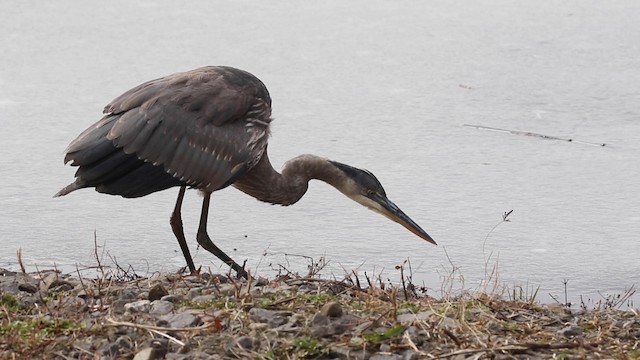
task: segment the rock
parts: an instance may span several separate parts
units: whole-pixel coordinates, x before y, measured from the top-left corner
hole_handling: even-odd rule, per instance
[[[288,319],[292,314],[291,312],[287,311],[272,310],[260,308],[253,308],[249,310],[249,315],[252,320],[257,322],[268,323],[270,327],[274,328],[284,324],[288,321]]]
[[[164,358],[167,352],[169,347],[169,343],[168,339],[164,338],[156,338],[152,340],[151,341],[151,347],[152,347],[157,351],[152,354],[158,358]]]
[[[192,299],[197,296],[201,295],[202,290],[199,288],[193,288],[189,290],[186,296],[187,296],[188,299]]]
[[[488,331],[493,334],[500,334],[504,332],[504,328],[497,322],[493,320],[489,320],[484,326],[484,328]]]
[[[49,290],[53,292],[64,292],[73,290],[74,286],[68,282],[63,280],[55,280],[50,286]]]
[[[161,284],[157,284],[149,290],[148,299],[148,300],[152,302],[156,300],[160,300],[163,297],[169,294],[168,292]]]
[[[249,327],[249,329],[254,331],[257,332],[261,332],[268,329],[269,327],[269,325],[265,323],[262,323],[256,322],[254,323],[250,323],[248,327]]]
[[[412,313],[406,313],[398,315],[397,318],[398,322],[403,325],[409,325],[416,321],[427,321],[434,314],[433,311],[428,310],[430,311],[423,311],[416,314]]]
[[[149,360],[160,359],[164,358],[166,351],[162,351],[162,350],[156,347],[147,347],[137,352],[133,359],[134,360]]]
[[[44,293],[46,293],[54,282],[59,279],[58,278],[58,273],[54,272],[49,272],[41,279],[40,284],[40,290]]]
[[[129,300],[125,299],[117,299],[111,303],[111,311],[116,314],[123,314],[125,311],[125,305],[129,303]]]
[[[443,317],[440,321],[438,325],[439,328],[445,328],[448,330],[458,329],[460,327],[460,323],[458,320],[451,318],[447,317]]]
[[[329,325],[330,323],[328,316],[318,311],[312,318],[310,324],[311,322],[310,330],[312,334],[316,337],[324,337],[332,334],[333,332]]]
[[[119,353],[120,347],[118,344],[114,343],[107,343],[99,348],[98,350],[98,354],[109,357],[110,358],[116,358]]]
[[[330,353],[331,356],[339,359],[360,360],[370,359],[370,354],[366,350],[358,349],[352,349],[346,346],[342,345],[332,346]]]
[[[583,334],[583,331],[581,327],[576,325],[572,325],[564,328],[558,331],[558,332],[561,336],[568,337],[572,337],[579,336]]]
[[[183,328],[197,326],[202,324],[202,321],[200,317],[192,314],[186,311],[173,315],[165,315],[160,319],[167,321],[169,327],[176,328]]]
[[[19,302],[21,306],[29,307],[34,305],[35,304],[42,304],[41,300],[39,298],[32,296],[26,296],[19,299]]]
[[[169,313],[173,310],[173,303],[167,301],[159,300],[155,300],[150,304],[151,306],[149,312],[150,314],[155,315],[165,315]]]
[[[120,294],[120,298],[123,299],[136,299],[138,296],[138,290],[131,288],[125,288],[121,290]]]
[[[281,284],[272,285],[264,286],[256,289],[260,289],[259,293],[264,294],[269,294],[276,293],[280,294],[289,293],[289,294],[293,293],[294,287],[285,283]]]
[[[188,360],[203,359],[209,357],[207,354],[198,352],[194,352],[194,353],[185,354],[175,353],[170,353],[166,354],[165,359],[168,360]],[[203,354],[207,356],[205,357],[200,357],[199,354]]]
[[[125,312],[134,313],[147,313],[150,309],[150,301],[148,300],[140,300],[134,302],[126,303],[124,306]]]
[[[121,336],[116,339],[115,344],[119,346],[119,348],[124,349],[128,349],[132,348],[132,340],[130,337],[126,336]]]
[[[341,304],[337,302],[333,301],[325,304],[321,309],[320,313],[329,317],[334,318],[339,317],[343,315],[343,312]]]
[[[238,338],[233,342],[237,345],[237,346],[244,350],[252,350],[256,349],[260,347],[260,340],[256,338],[248,336],[242,336]]]
[[[191,301],[195,303],[209,303],[218,298],[218,296],[210,294],[208,295],[199,295],[192,298]]]
[[[136,354],[133,359],[136,360],[145,360],[154,359],[153,354],[154,350],[155,351],[152,347],[148,347],[141,350],[137,353]]]
[[[293,332],[297,331],[300,327],[300,324],[305,322],[307,320],[305,316],[301,314],[293,314],[293,315],[289,317],[287,322],[281,325],[274,328],[274,330],[279,331],[289,332]]]
[[[312,317],[311,322],[312,325],[327,325],[329,322],[329,318],[324,314],[320,312],[318,312]]]
[[[9,270],[4,268],[0,268],[0,277],[7,277],[16,276],[17,274],[17,272]]]
[[[37,292],[38,291],[38,287],[35,285],[31,283],[23,283],[18,285],[18,290],[33,294]]]
[[[221,295],[226,296],[235,296],[236,291],[236,287],[232,284],[230,283],[226,283],[218,286],[219,291]]]
[[[405,351],[404,351],[402,359],[405,360],[416,360],[420,359],[420,358],[419,354],[416,351],[409,349]]]
[[[310,330],[312,334],[315,338],[321,338],[329,335],[329,326],[327,325],[318,325],[316,326],[311,326]]]
[[[356,336],[360,336],[363,332],[373,327],[374,326],[374,322],[372,321],[365,321],[354,327],[353,331]]]
[[[377,353],[372,355],[369,359],[370,360],[402,360],[403,356],[402,355],[387,353]]]
[[[171,294],[162,297],[161,300],[170,302],[174,303],[182,301],[185,301],[187,298],[183,295],[175,294]]]

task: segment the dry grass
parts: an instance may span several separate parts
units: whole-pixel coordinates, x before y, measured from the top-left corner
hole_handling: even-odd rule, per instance
[[[507,287],[500,283],[497,259],[486,255],[485,279],[477,289],[467,289],[459,268],[450,260],[442,278],[439,298],[427,295],[428,289],[413,283],[413,269],[408,259],[396,266],[398,282],[383,281],[380,274],[360,274],[355,270],[345,271],[341,278],[325,279],[318,275],[327,263],[325,258],[311,259],[307,274],[298,274],[281,265],[279,275],[270,281],[241,281],[231,276],[204,273],[196,277],[173,274],[155,274],[143,277],[121,266],[111,257],[114,266],[105,267],[105,251],[94,238],[98,277],[87,278],[76,272],[81,290],[53,286],[61,273],[52,271],[16,275],[38,279],[49,284],[47,288],[31,295],[2,293],[0,299],[0,358],[14,359],[35,358],[74,358],[91,359],[99,357],[100,344],[111,344],[124,334],[136,340],[118,353],[118,358],[130,359],[145,346],[162,343],[162,351],[183,352],[199,351],[231,358],[278,359],[367,358],[373,354],[412,354],[414,358],[437,359],[508,359],[541,358],[564,359],[639,359],[640,353],[640,315],[637,311],[619,309],[633,294],[635,288],[590,307],[583,303],[581,308],[572,310],[564,303],[537,305],[538,288]],[[134,288],[144,293],[161,283],[170,294],[186,294],[195,287],[217,296],[205,303],[177,302],[175,311],[188,311],[202,319],[202,325],[178,328],[157,325],[157,320],[147,314],[131,314],[115,311],[123,289]],[[334,333],[319,332],[314,320],[327,303],[338,303],[345,315],[329,321],[341,330]],[[251,317],[250,311],[255,308],[286,312],[287,323],[279,326],[269,326]],[[246,346],[246,337],[255,340],[255,346]],[[224,293],[224,285],[233,291]],[[507,222],[510,211],[502,219]]]

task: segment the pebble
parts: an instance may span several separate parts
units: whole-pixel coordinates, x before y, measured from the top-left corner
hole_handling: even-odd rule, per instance
[[[136,299],[138,294],[138,292],[136,289],[130,288],[123,288],[125,289],[121,289],[120,298],[123,299]]]
[[[403,356],[398,354],[384,353],[377,353],[372,355],[369,359],[370,360],[403,360]]]
[[[191,301],[194,303],[199,303],[203,304],[205,303],[209,303],[215,300],[220,298],[221,297],[214,295],[210,294],[208,295],[199,295],[192,298]]]
[[[299,348],[291,341],[304,337],[317,342],[325,352],[319,358],[337,359],[414,360],[424,357],[425,353],[441,354],[479,345],[473,339],[511,341],[517,336],[517,341],[526,342],[528,335],[504,324],[513,325],[520,329],[534,324],[532,335],[538,336],[542,331],[552,343],[583,341],[587,343],[593,341],[595,331],[591,324],[604,334],[599,341],[617,337],[619,342],[629,338],[633,344],[640,335],[640,321],[636,315],[614,312],[589,314],[586,310],[582,313],[558,306],[523,306],[495,303],[467,309],[464,322],[459,321],[460,313],[444,311],[438,303],[421,307],[438,311],[425,310],[413,313],[408,309],[399,309],[395,319],[380,315],[384,308],[376,308],[375,313],[348,306],[358,296],[369,296],[356,292],[340,295],[340,301],[330,301],[319,308],[310,304],[302,305],[286,298],[308,291],[318,292],[321,286],[318,282],[270,282],[264,279],[256,280],[249,288],[241,279],[230,283],[225,276],[187,277],[156,274],[152,280],[117,282],[98,288],[94,280],[88,279],[81,284],[77,278],[51,271],[33,275],[7,272],[0,279],[0,291],[14,296],[19,305],[31,310],[44,320],[54,320],[65,312],[83,316],[77,320],[82,330],[78,333],[62,333],[54,340],[68,347],[58,350],[63,358],[85,358],[89,352],[96,359],[123,358],[141,360],[167,359],[178,360],[246,358],[273,350],[283,355],[296,350],[301,357],[305,350],[304,345]],[[182,342],[184,346],[140,328],[130,326],[104,327],[106,316],[118,321],[180,329],[208,324],[207,329],[188,331],[174,331],[167,329],[159,331]],[[398,322],[406,327],[405,333],[419,350],[408,349],[400,335],[374,343],[367,339],[366,334],[383,333]],[[214,303],[221,300],[229,300],[229,307],[202,309],[197,306],[190,308],[191,302]],[[260,294],[266,299],[286,299],[270,308],[262,308]],[[551,354],[536,350],[526,354],[529,359],[551,358]],[[460,337],[462,345],[457,345],[445,335],[445,329]],[[250,287],[252,296],[236,297],[237,288],[244,295]],[[451,359],[463,359],[477,355],[460,354]],[[474,336],[466,336],[468,326],[474,326]],[[560,349],[556,351],[572,354],[573,349]],[[509,358],[510,354],[500,354],[496,359]],[[149,290],[144,288],[148,283],[154,284]],[[388,301],[377,296],[374,301]],[[47,298],[46,306],[40,301]]]
[[[166,351],[162,351],[162,350],[156,347],[147,347],[137,352],[133,359],[134,360],[150,360],[161,359],[165,357]]]
[[[18,290],[33,294],[37,292],[38,291],[38,287],[35,285],[31,283],[23,283],[18,285]]]
[[[196,315],[194,315],[187,311],[184,311],[179,313],[171,315],[166,315],[160,318],[168,323],[169,327],[178,329],[181,328],[192,327],[201,325],[202,321],[200,317]]]
[[[124,304],[124,308],[125,312],[134,313],[145,313],[149,312],[150,308],[150,301],[148,300],[138,300],[140,301],[131,302]]]
[[[128,336],[121,336],[116,339],[115,344],[119,346],[122,349],[128,349],[132,348],[133,343],[131,338]]]
[[[165,296],[169,295],[168,291],[160,284],[156,284],[156,285],[152,287],[149,291],[148,298],[148,300],[153,302],[153,301],[162,299]]]
[[[260,340],[253,337],[247,336],[242,336],[240,337],[234,341],[234,344],[244,350],[253,350],[259,348],[260,344]]]
[[[58,273],[54,272],[50,272],[43,276],[40,282],[40,287],[41,291],[46,292],[54,282],[54,281],[58,280]]]
[[[460,327],[460,323],[458,320],[451,318],[447,317],[443,317],[440,321],[438,327],[440,328],[444,328],[448,330],[452,330],[456,329]]]
[[[98,353],[101,355],[109,357],[114,358],[118,355],[120,350],[120,346],[118,344],[114,343],[108,343],[99,348]]]
[[[333,301],[327,303],[322,307],[320,312],[324,315],[329,317],[334,318],[342,316],[343,312],[341,304],[337,302]]]
[[[220,295],[225,296],[235,296],[236,290],[236,286],[233,285],[235,284],[226,283],[224,284],[219,284],[218,288]]]
[[[202,289],[198,288],[190,288],[186,296],[187,298],[187,299],[191,300],[195,297],[201,295]]]
[[[162,297],[161,300],[170,302],[175,303],[182,301],[186,301],[187,300],[186,296],[179,294],[170,294]]]
[[[341,345],[337,345],[332,347],[330,351],[330,355],[339,359],[360,360],[370,359],[370,353],[365,350],[359,349],[353,349],[349,347]]]
[[[559,334],[565,337],[573,337],[583,335],[583,330],[580,326],[574,325],[573,326],[569,326],[561,329],[560,331],[559,329]]]
[[[312,318],[311,320],[311,324],[314,325],[320,326],[321,325],[328,325],[329,323],[329,317],[321,312],[317,312]]]
[[[500,334],[504,332],[504,328],[497,322],[493,320],[491,320],[486,323],[485,322],[484,328],[488,331],[493,334]]]
[[[156,300],[152,302],[151,301],[149,313],[153,315],[165,315],[171,312],[172,311],[174,306],[172,302],[161,300]]]
[[[423,312],[419,312],[416,314],[412,313],[408,313],[400,314],[397,317],[398,322],[403,325],[409,325],[417,321],[419,322],[422,321],[426,321],[435,313],[432,311],[421,311]]]
[[[249,315],[252,320],[257,322],[268,323],[270,327],[274,328],[284,324],[288,321],[288,317],[292,315],[292,312],[287,311],[273,310],[254,307],[249,310]]]

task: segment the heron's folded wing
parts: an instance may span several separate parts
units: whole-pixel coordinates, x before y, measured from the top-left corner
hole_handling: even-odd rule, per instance
[[[181,181],[207,191],[213,191],[229,185],[241,174],[255,165],[265,150],[269,132],[270,112],[270,101],[268,93],[261,82],[250,74],[224,68],[203,68],[150,81],[126,92],[106,107],[105,111],[118,118],[106,137],[115,145],[145,161],[164,167],[165,171]]]

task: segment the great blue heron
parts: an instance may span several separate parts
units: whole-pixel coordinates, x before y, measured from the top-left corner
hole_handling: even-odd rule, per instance
[[[284,205],[294,204],[304,195],[311,179],[323,180],[350,198],[400,224],[424,240],[437,244],[426,232],[388,199],[381,184],[371,172],[313,155],[301,155],[286,162],[280,174],[274,170],[266,153],[271,120],[271,100],[265,85],[250,73],[230,67],[211,66],[174,74],[144,83],[122,94],[104,108],[104,117],[80,134],[67,148],[64,162],[79,167],[75,175],[75,181],[62,189],[54,196],[62,196],[81,188],[94,187],[98,192],[130,198],[140,197],[176,186],[180,189],[170,223],[191,272],[196,270],[185,239],[181,216],[182,201],[187,187],[198,189],[205,195],[197,235],[198,244],[227,264],[241,276],[247,277],[244,267],[240,266],[212,242],[206,231],[211,193],[231,185],[260,201]]]

